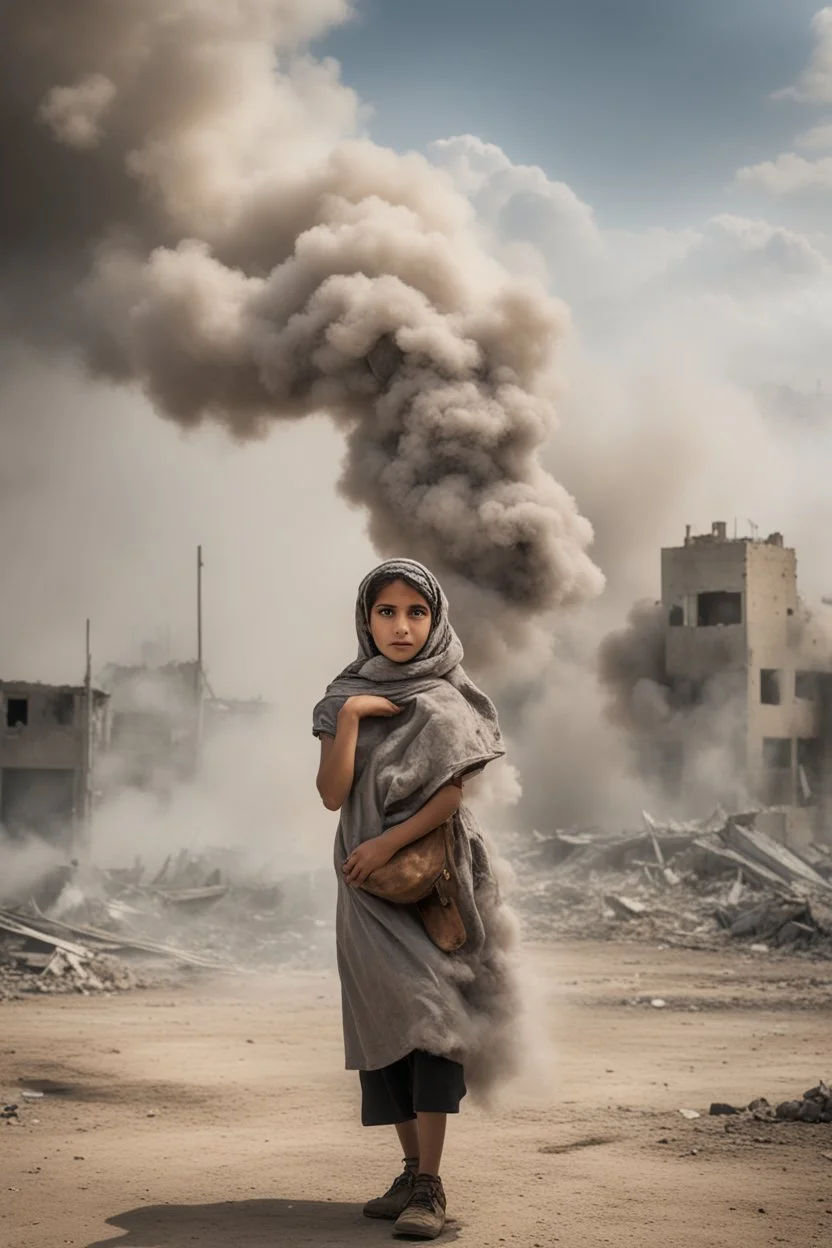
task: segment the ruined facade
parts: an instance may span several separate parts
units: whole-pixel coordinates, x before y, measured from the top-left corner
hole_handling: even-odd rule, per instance
[[[198,765],[201,741],[203,705],[203,682],[198,661],[150,665],[109,665],[102,674],[101,683],[111,696],[112,730],[106,782],[108,788],[135,787],[163,794],[172,790],[176,785],[193,777]]]
[[[16,838],[33,834],[68,847],[75,841],[88,813],[92,795],[92,773],[98,759],[107,748],[109,736],[109,711],[107,694],[95,688],[88,695],[84,686],[58,686],[5,680],[0,683],[0,824],[7,835]]]
[[[751,799],[761,805],[790,808],[792,839],[808,838],[823,830],[827,817],[827,776],[832,765],[829,748],[829,697],[832,651],[817,620],[810,618],[798,599],[796,555],[776,533],[763,540],[728,537],[725,523],[716,522],[708,535],[692,536],[689,528],[683,546],[662,550],[662,601],[667,681],[676,703],[693,707],[710,691],[721,688],[728,727],[723,722],[723,753],[728,753],[728,766]],[[667,732],[665,773],[669,782],[684,786],[688,770],[696,764],[685,742],[685,717]]]

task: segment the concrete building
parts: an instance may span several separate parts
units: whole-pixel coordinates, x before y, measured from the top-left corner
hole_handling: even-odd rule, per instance
[[[12,838],[33,834],[68,847],[75,841],[87,813],[92,791],[92,771],[100,754],[107,748],[109,731],[108,698],[103,691],[93,688],[88,716],[86,688],[3,680],[0,684],[0,825]]]
[[[676,706],[691,708],[707,696],[721,708],[728,765],[751,799],[763,805],[788,807],[791,839],[807,839],[824,829],[832,769],[830,697],[832,649],[797,597],[797,557],[777,532],[764,540],[728,537],[725,523],[716,522],[709,534],[692,536],[689,526],[683,546],[662,550],[662,600],[665,622],[665,658],[668,683]],[[685,715],[669,730],[664,773],[681,786],[695,761],[685,739]],[[722,700],[712,698],[714,688],[721,690]]]

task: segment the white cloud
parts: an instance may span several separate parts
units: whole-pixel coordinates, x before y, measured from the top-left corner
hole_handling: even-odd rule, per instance
[[[428,151],[432,161],[450,174],[458,188],[470,199],[494,249],[503,261],[516,271],[533,272],[559,289],[569,288],[577,274],[596,264],[604,249],[604,243],[592,209],[564,182],[551,180],[540,167],[514,164],[500,148],[471,135],[462,135],[434,142]]]
[[[489,246],[511,267],[544,279],[574,307],[579,327],[598,326],[612,309],[617,318],[626,304],[631,318],[633,302],[673,296],[677,301],[724,293],[735,297],[752,296],[826,276],[828,264],[821,248],[805,235],[767,222],[728,214],[717,215],[696,228],[635,231],[600,228],[592,209],[566,183],[548,178],[541,168],[514,164],[502,149],[467,134],[432,144],[431,157],[452,175],[457,187],[470,197]]]
[[[832,187],[832,156],[811,160],[793,151],[780,153],[775,159],[740,168],[733,179],[735,188],[761,191],[774,196],[782,196],[829,191]],[[773,93],[772,99],[789,99],[808,104],[832,104],[832,7],[825,7],[816,14],[811,24],[815,42],[809,65],[803,70],[795,84]],[[794,145],[807,149],[832,149],[832,122],[824,121],[797,135]]]
[[[819,124],[798,135],[796,141],[797,145],[805,148],[816,149],[832,148],[832,121]]]
[[[789,152],[778,155],[777,159],[742,168],[735,175],[735,185],[742,188],[751,188],[763,190],[773,195],[786,195],[809,191],[828,190],[832,187],[832,157],[822,157],[814,162],[796,153]]]
[[[827,6],[819,11],[812,20],[812,27],[815,43],[809,65],[803,70],[795,84],[774,93],[776,99],[788,98],[807,103],[832,103],[832,7]]]
[[[752,293],[775,283],[800,281],[827,274],[830,266],[823,254],[806,236],[762,220],[752,220],[723,213],[707,221],[698,237],[675,269],[674,276],[677,281],[681,278],[690,281],[694,287],[706,285],[713,289],[751,288]]]

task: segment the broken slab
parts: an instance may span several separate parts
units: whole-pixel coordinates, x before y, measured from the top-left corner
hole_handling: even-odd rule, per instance
[[[619,919],[627,920],[645,917],[649,912],[648,907],[637,900],[614,894],[605,894],[604,899],[605,903]]]
[[[801,885],[832,895],[832,887],[826,879],[786,847],[756,829],[739,825],[734,820],[729,820],[720,835],[725,844],[746,859],[764,868],[790,886]]]
[[[768,867],[759,862],[752,860],[724,843],[718,835],[696,837],[692,843],[694,867],[700,874],[718,876],[742,870],[745,877],[763,888],[768,888],[780,894],[788,893],[788,888],[783,878]]]
[[[0,911],[0,929],[25,938],[48,948],[61,950],[83,960],[91,958],[90,950],[81,945],[69,941],[63,938],[33,927],[27,923],[20,922],[15,916],[4,911]]]
[[[61,928],[82,938],[105,942],[110,950],[123,952],[128,950],[167,957],[180,962],[206,969],[227,971],[231,968],[226,963],[200,955],[194,954],[169,944],[136,937],[124,937],[116,933],[103,931],[97,928],[72,925],[53,919],[48,921],[51,926]],[[89,955],[88,950],[81,950]]]

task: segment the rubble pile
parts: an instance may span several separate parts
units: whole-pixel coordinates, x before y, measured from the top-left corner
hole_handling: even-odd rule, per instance
[[[709,821],[660,825],[645,813],[642,831],[613,835],[595,829],[535,833],[532,842],[517,837],[509,849],[517,875],[517,901],[529,936],[654,941],[677,947],[714,948],[739,939],[760,952],[773,948],[832,957],[832,854],[826,846],[814,846],[797,854],[756,827],[758,812],[730,816],[719,810]]]
[[[814,1124],[832,1124],[832,1090],[823,1079],[816,1086],[803,1093],[802,1098],[781,1102],[775,1107],[764,1097],[756,1098],[745,1108],[736,1108],[728,1104],[715,1103],[710,1106],[710,1115],[733,1115],[746,1114],[758,1121],[772,1121],[795,1122]]]
[[[0,1001],[30,993],[111,992],[152,983],[195,970],[241,973],[278,967],[304,969],[329,962],[331,918],[334,908],[329,895],[331,873],[302,873],[273,884],[235,877],[220,853],[193,855],[184,850],[149,878],[140,860],[131,867],[103,872],[85,869],[66,882],[45,913],[35,897],[15,909],[0,909]]]

